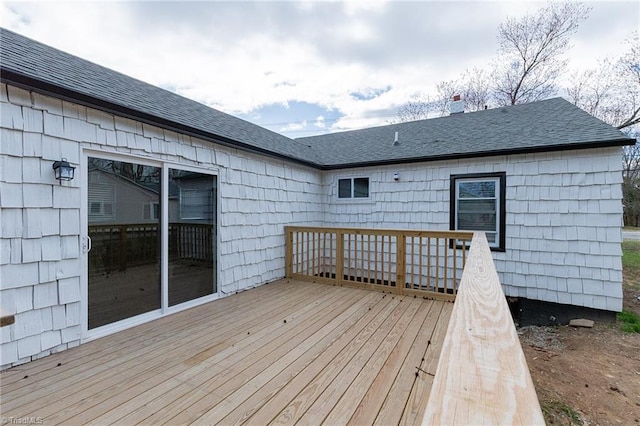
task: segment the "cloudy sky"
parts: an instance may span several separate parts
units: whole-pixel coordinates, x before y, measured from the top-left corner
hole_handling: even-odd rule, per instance
[[[221,2],[215,1],[183,2],[112,2],[108,1],[40,2],[8,2],[0,0],[0,25],[36,40],[174,92],[292,137],[384,124],[395,118],[397,108],[415,96],[433,94],[438,81],[454,79],[467,68],[486,67],[496,52],[496,28],[508,17],[517,17],[537,11],[545,3],[517,1],[405,1],[331,2],[299,1]],[[626,49],[624,42],[640,25],[640,5],[636,0],[588,2],[593,10],[572,39],[570,67],[576,69],[593,66],[599,58],[620,56]]]

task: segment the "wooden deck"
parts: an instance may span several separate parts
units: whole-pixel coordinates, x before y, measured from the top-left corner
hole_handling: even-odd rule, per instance
[[[282,280],[142,325],[12,369],[1,374],[2,418],[40,418],[46,424],[187,424],[348,424],[413,424],[422,422],[453,303],[291,280]]]

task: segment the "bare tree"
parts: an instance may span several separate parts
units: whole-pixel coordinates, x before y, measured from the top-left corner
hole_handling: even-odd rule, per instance
[[[602,60],[597,67],[573,74],[565,90],[569,100],[589,113],[622,130],[630,136],[637,139],[640,134],[640,79],[640,37],[636,31],[626,42],[630,47],[618,60],[608,59]],[[625,146],[623,153],[623,192],[624,218],[625,224],[637,226],[640,224],[640,144],[633,146]]]
[[[398,109],[397,114],[397,122],[403,122],[419,120],[428,118],[430,112],[432,108],[431,103],[428,97],[425,98],[417,97],[413,100],[408,102]]]
[[[611,122],[610,118],[604,117],[606,106],[614,94],[615,89],[614,76],[615,68],[613,63],[608,60],[602,60],[596,68],[579,71],[573,73],[570,78],[570,85],[565,89],[568,100],[594,116],[598,116],[604,121]]]
[[[488,73],[478,68],[474,68],[471,70],[466,70],[462,75],[460,80],[440,81],[436,86],[437,97],[432,101],[427,97],[421,98],[417,98],[400,107],[397,113],[398,121],[403,122],[429,118],[429,116],[444,116],[449,113],[450,105],[454,95],[460,95],[463,102],[465,111],[475,111],[485,109],[490,103],[490,82]]]
[[[552,2],[533,15],[527,15],[520,19],[510,18],[498,28],[499,57],[493,63],[494,96],[498,105],[511,105],[544,99],[556,93],[556,80],[566,66],[566,61],[563,57],[570,47],[570,37],[577,29],[579,25],[588,15],[590,9],[581,3],[569,2],[558,3]]]
[[[534,14],[527,15],[520,19],[510,18],[498,27],[498,55],[492,62],[490,72],[480,68],[467,69],[457,80],[443,81],[436,85],[437,99],[429,103],[408,105],[403,109],[413,111],[418,106],[423,110],[432,110],[437,115],[444,115],[448,113],[451,99],[454,94],[460,94],[464,102],[466,111],[475,111],[490,107],[530,102],[546,98],[553,95],[557,92],[556,80],[564,70],[567,62],[563,57],[570,47],[570,37],[589,13],[590,8],[580,3],[573,2],[551,3]],[[398,114],[400,121],[407,121],[407,117],[413,117],[404,111]]]
[[[640,123],[640,34],[636,31],[631,38],[626,41],[630,45],[629,49],[618,62],[617,66],[622,84],[628,89],[623,92],[620,100],[624,106],[622,116],[625,117],[617,126],[620,130]]]
[[[631,128],[640,123],[640,38],[637,32],[626,43],[630,45],[629,50],[621,57],[616,60],[608,59],[602,60],[596,68],[585,70],[572,75],[565,90],[569,100],[584,110],[619,129]]]
[[[439,82],[436,86],[437,95],[437,99],[434,103],[434,108],[438,116],[443,116],[448,115],[453,96],[461,93],[460,87],[460,83],[456,80],[451,80],[449,81],[443,81]]]
[[[463,102],[465,111],[476,111],[485,109],[491,102],[491,87],[489,74],[483,70],[475,67],[472,69],[466,69],[461,75],[459,80],[442,81],[436,85],[436,90],[438,94],[437,100],[434,103],[437,112],[441,116],[448,114],[451,102],[454,95],[460,95]]]
[[[623,182],[622,187],[624,211],[624,224],[628,226],[640,226],[640,144],[635,144],[637,145],[624,147],[623,156]],[[634,132],[629,135],[638,139],[639,133]]]
[[[466,111],[477,111],[485,109],[492,103],[491,92],[491,83],[490,76],[488,73],[481,69],[475,67],[471,70],[467,69],[462,76],[463,85],[462,86],[461,95]]]

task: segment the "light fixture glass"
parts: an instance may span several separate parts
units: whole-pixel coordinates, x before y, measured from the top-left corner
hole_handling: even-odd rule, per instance
[[[69,181],[73,179],[74,175],[75,167],[70,165],[66,158],[64,158],[60,161],[55,161],[53,164],[53,168],[56,179],[60,181]]]

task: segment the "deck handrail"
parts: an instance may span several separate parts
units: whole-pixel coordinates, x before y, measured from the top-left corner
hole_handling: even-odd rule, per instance
[[[433,231],[398,229],[381,229],[287,226],[285,230],[286,242],[285,268],[287,277],[303,280],[329,283],[408,295],[416,295],[451,301],[455,299],[473,232],[464,231]]]
[[[488,244],[484,233],[475,233],[472,241],[458,294],[454,305],[423,420],[423,425],[486,424],[499,424],[544,425],[544,420],[532,380],[494,264]]]

